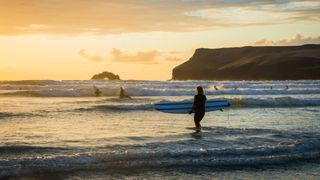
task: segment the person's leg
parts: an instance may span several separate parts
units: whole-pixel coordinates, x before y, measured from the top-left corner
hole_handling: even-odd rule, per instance
[[[194,115],[194,119],[195,127],[198,128],[199,128],[198,114],[196,112]]]
[[[200,122],[203,118],[205,114],[205,112],[201,113],[201,114],[199,122],[200,127],[201,127]]]
[[[201,128],[200,122],[203,116],[201,116],[203,115],[199,113],[195,113],[194,118],[194,120],[196,128]]]
[[[199,128],[200,130],[201,126],[200,121],[202,120],[205,114],[206,113],[202,112],[200,113],[195,113],[194,120],[196,128]]]

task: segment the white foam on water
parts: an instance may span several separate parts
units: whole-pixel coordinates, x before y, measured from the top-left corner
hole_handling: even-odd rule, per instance
[[[206,94],[211,95],[281,95],[304,94],[320,94],[320,81],[269,81],[265,82],[255,81],[256,82],[247,81],[243,82],[239,81],[232,82],[232,81],[219,82],[209,81],[188,81],[180,82],[172,81],[168,82],[164,81],[60,81],[40,81],[38,82],[31,82],[36,85],[14,84],[0,84],[0,90],[11,90],[14,92],[8,93],[1,93],[0,95],[23,96],[57,97],[86,97],[95,96],[95,91],[94,86],[99,88],[102,92],[101,96],[115,96],[119,94],[120,87],[124,87],[128,94],[132,96],[182,96],[195,94],[195,86],[202,85],[205,89]],[[215,86],[219,89],[215,90],[214,86]],[[285,89],[287,85],[290,89]]]
[[[77,153],[72,155],[48,156],[46,157],[0,160],[0,177],[16,176],[20,176],[24,174],[50,172],[62,171],[91,170],[108,169],[106,170],[133,168],[160,168],[170,166],[174,166],[177,168],[181,166],[204,166],[221,167],[225,166],[230,167],[244,167],[249,166],[256,167],[266,165],[276,165],[299,161],[307,161],[311,159],[315,160],[320,158],[320,140],[314,140],[307,142],[293,143],[285,145],[279,145],[259,147],[215,149],[199,148],[195,147],[191,149],[187,147],[176,146],[164,147],[159,143],[157,148],[153,148],[158,145],[138,147],[132,147],[128,146],[121,148],[125,150],[119,150],[91,153],[93,152],[81,153]]]

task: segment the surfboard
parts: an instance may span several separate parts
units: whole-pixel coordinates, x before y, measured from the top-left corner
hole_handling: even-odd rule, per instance
[[[193,104],[193,101],[181,101],[179,102],[164,102],[156,103],[155,105],[155,109],[161,112],[167,113],[180,114],[185,114],[189,112],[192,108]],[[205,111],[207,112],[214,111],[230,107],[230,103],[228,101],[222,100],[207,100],[205,106]]]

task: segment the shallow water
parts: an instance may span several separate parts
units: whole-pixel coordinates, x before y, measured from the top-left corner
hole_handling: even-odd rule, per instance
[[[24,83],[0,82],[0,177],[12,177],[43,178],[54,177],[67,178],[100,179],[109,177],[137,179],[146,178],[208,178],[234,178],[238,179],[257,178],[319,178],[320,161],[320,81],[217,82],[203,81],[171,82],[149,81],[118,81],[114,82],[96,81],[33,81]],[[172,101],[191,100],[197,85],[205,86],[208,99],[225,99],[231,101],[231,107],[223,112],[217,111],[207,113],[202,123],[203,129],[200,133],[189,129],[194,126],[192,115],[178,115],[162,113],[154,110],[154,104],[161,101]],[[124,87],[133,98],[125,100],[116,98],[120,86]],[[102,90],[102,97],[94,97],[93,84]],[[218,91],[214,90],[214,85],[218,87]],[[284,89],[288,85],[290,89]]]

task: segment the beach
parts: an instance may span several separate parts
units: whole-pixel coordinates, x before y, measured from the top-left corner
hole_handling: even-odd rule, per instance
[[[316,179],[320,177],[320,81],[312,80],[288,81],[133,81],[62,81],[43,80],[39,81],[0,81],[0,178],[35,178],[48,179],[52,177],[60,179],[104,179],[109,178],[132,179],[222,179],[266,179],[275,178],[286,179],[299,178]],[[154,104],[160,102],[171,102],[193,100],[198,85],[202,85],[209,100],[228,100],[231,106],[223,111],[207,112],[201,123],[203,127],[200,133],[189,129],[194,126],[193,115],[185,114],[169,114],[154,110]],[[122,86],[132,99],[119,99],[119,90]],[[98,87],[101,93],[97,98],[93,86]]]

